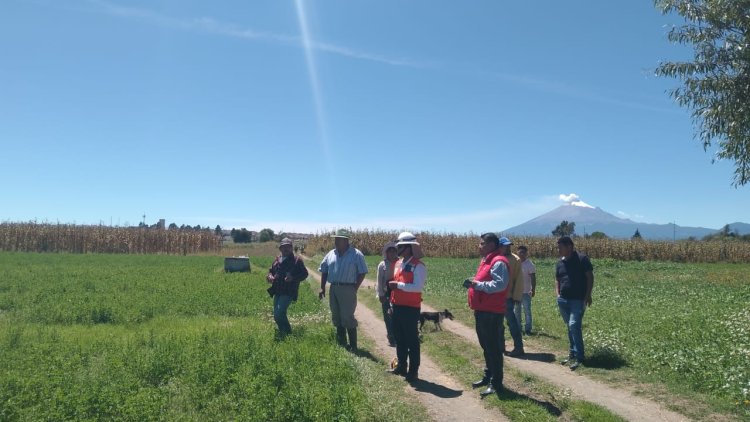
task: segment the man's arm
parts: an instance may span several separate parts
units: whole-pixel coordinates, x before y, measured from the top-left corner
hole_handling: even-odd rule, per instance
[[[268,283],[273,283],[274,279],[275,279],[276,269],[276,261],[277,263],[276,259],[270,268],[269,267],[268,273],[266,278]]]
[[[531,292],[531,297],[533,297],[535,296],[536,284],[536,274],[534,273],[530,273],[530,277],[532,289]]]
[[[356,262],[358,275],[357,276],[356,288],[358,289],[362,283],[365,277],[368,270],[364,256],[359,250],[356,250],[357,258]]]
[[[365,279],[366,273],[361,273],[363,274],[358,274],[357,277],[356,287],[358,290],[360,286],[364,280]]]
[[[406,292],[421,292],[423,289],[426,277],[426,268],[423,264],[419,264],[413,268],[414,274],[412,283],[397,282],[397,288]]]
[[[328,275],[327,271],[326,273],[321,273],[321,282],[319,295],[319,299],[321,299],[326,296],[325,295],[325,286],[327,281]]]
[[[381,299],[385,294],[386,288],[386,282],[389,280],[385,280],[386,267],[387,265],[385,261],[382,261],[378,266],[376,271],[377,273],[376,296]]]
[[[302,259],[298,257],[296,262],[297,268],[297,280],[293,280],[296,282],[300,282],[303,281],[307,278],[309,274],[307,268],[306,268]]]
[[[586,277],[587,287],[585,299],[585,305],[590,306],[592,305],[592,293],[594,281],[594,278],[593,271],[587,271],[585,274]]]
[[[515,269],[511,269],[511,276],[513,279],[513,289],[511,293],[513,301],[517,304],[522,300],[524,288],[524,283],[521,263],[519,259],[515,259]]]
[[[475,280],[472,281],[474,289],[480,291],[490,294],[498,293],[506,290],[509,286],[510,272],[508,267],[503,261],[498,261],[492,266],[491,271],[492,280],[483,282]]]

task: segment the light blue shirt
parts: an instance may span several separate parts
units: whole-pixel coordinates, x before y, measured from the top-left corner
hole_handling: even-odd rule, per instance
[[[324,258],[321,263],[319,268],[319,272],[328,274],[327,282],[337,284],[356,284],[358,275],[367,273],[368,271],[364,256],[358,249],[351,246],[340,256],[335,249],[331,250]]]
[[[492,280],[475,284],[474,286],[475,290],[482,291],[491,294],[501,292],[507,288],[509,283],[509,274],[508,269],[505,263],[501,261],[497,261],[491,268],[491,272]]]

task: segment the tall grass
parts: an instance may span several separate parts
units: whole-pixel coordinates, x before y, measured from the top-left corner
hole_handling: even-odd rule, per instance
[[[69,224],[52,224],[31,222],[25,223],[13,223],[5,222],[0,224],[0,251],[31,252],[107,253],[144,254],[158,253],[163,254],[189,254],[211,252],[218,252],[221,247],[221,239],[209,230],[169,230],[145,228],[75,225]]]
[[[638,240],[575,238],[576,248],[594,258],[609,258],[626,261],[714,262],[726,262],[737,263],[750,262],[750,243],[738,241],[722,240],[705,241],[685,240],[675,242]],[[479,234],[459,234],[422,232],[416,234],[426,255],[432,257],[465,258],[477,258],[479,254]],[[398,237],[396,232],[373,230],[362,230],[353,232],[352,243],[366,255],[380,255],[383,244]],[[557,258],[556,237],[533,237],[515,236],[511,238],[515,245],[527,245],[532,258]],[[328,233],[315,235],[309,238],[306,245],[306,254],[313,255],[333,249],[333,242]]]

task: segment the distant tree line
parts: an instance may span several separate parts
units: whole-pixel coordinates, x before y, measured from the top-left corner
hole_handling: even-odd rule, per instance
[[[253,232],[249,231],[245,228],[238,229],[231,229],[230,235],[235,243],[248,243],[256,241],[259,242],[265,242],[272,241],[278,238],[282,238],[284,233],[281,233],[277,236],[272,229],[265,228],[258,232],[257,239],[253,239]]]
[[[739,241],[750,242],[750,234],[742,235],[738,234],[736,230],[732,231],[727,223],[718,233],[708,235],[703,237],[703,240],[720,240]]]

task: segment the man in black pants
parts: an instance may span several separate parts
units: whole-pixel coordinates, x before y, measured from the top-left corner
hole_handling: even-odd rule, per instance
[[[468,303],[470,308],[474,310],[477,336],[484,353],[486,367],[484,377],[473,384],[473,388],[489,386],[479,393],[483,397],[501,391],[503,376],[503,365],[500,344],[504,343],[502,326],[506,308],[506,295],[509,283],[509,265],[507,259],[501,255],[500,242],[497,236],[493,233],[486,233],[481,236],[480,247],[480,252],[483,257],[474,278],[465,280],[464,286],[468,288]]]

